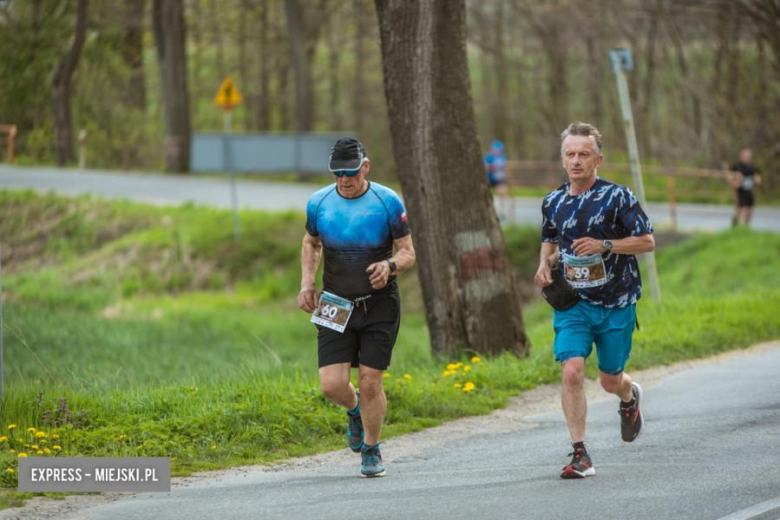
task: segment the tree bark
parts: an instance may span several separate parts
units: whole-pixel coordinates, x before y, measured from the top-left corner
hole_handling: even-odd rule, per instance
[[[172,172],[185,173],[189,171],[190,159],[190,145],[191,133],[186,58],[186,28],[184,18],[184,8],[182,0],[154,0],[153,9],[153,29],[157,50],[165,125],[165,147],[166,169]]]
[[[124,0],[124,21],[125,25],[123,33],[120,53],[126,66],[130,69],[127,85],[127,93],[126,100],[129,107],[136,110],[145,111],[146,106],[145,83],[145,77],[143,63],[143,38],[144,28],[143,23],[146,0]]]
[[[296,131],[311,131],[313,127],[313,112],[314,108],[313,97],[312,67],[308,55],[306,45],[306,28],[304,14],[298,0],[285,0],[285,9],[289,40],[290,54],[294,75],[296,126]]]
[[[68,53],[59,64],[52,80],[51,87],[54,110],[54,122],[55,146],[58,166],[63,166],[75,160],[73,141],[71,106],[71,83],[73,74],[78,64],[85,41],[86,36],[88,1],[84,0],[78,0],[77,12],[73,43]]]
[[[255,108],[255,114],[256,128],[261,131],[268,131],[270,128],[270,108],[269,85],[270,74],[269,71],[269,57],[270,53],[268,32],[269,28],[268,19],[268,12],[269,8],[267,0],[260,1],[260,19],[259,26],[260,30],[259,41],[260,43],[258,55],[259,65],[259,88],[258,101]]]
[[[395,157],[399,167],[399,176],[412,222],[431,344],[434,351],[441,354],[454,355],[467,350],[488,354],[510,351],[519,355],[527,353],[529,348],[503,239],[484,172],[477,135],[466,60],[465,0],[432,0],[421,2],[398,0],[376,0],[383,62],[385,90]]]
[[[364,24],[367,18],[366,13],[365,0],[354,0],[353,8],[356,25],[356,31],[354,45],[355,58],[354,71],[354,77],[352,85],[354,92],[352,99],[353,125],[354,131],[360,136],[364,127],[364,114],[366,106],[367,89],[365,80],[367,55],[365,41],[365,36]]]

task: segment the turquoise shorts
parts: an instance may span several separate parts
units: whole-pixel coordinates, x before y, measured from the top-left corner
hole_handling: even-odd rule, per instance
[[[562,362],[575,357],[588,358],[592,351],[593,342],[596,343],[599,370],[607,374],[616,375],[622,372],[631,353],[633,332],[636,325],[636,313],[635,304],[622,308],[606,308],[583,300],[570,309],[562,311],[554,310],[554,321],[555,339],[553,349],[556,361]]]

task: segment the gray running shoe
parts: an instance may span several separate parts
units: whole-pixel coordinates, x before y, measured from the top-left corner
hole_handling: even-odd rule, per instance
[[[575,448],[573,453],[568,453],[572,458],[571,463],[564,467],[560,475],[561,478],[568,479],[584,478],[588,476],[592,476],[596,473],[589,455],[584,448]]]
[[[637,439],[641,432],[643,427],[643,417],[640,409],[643,393],[641,386],[635,382],[632,385],[632,391],[635,403],[631,406],[620,406],[619,411],[621,418],[621,433],[623,441],[627,443],[631,443]]]
[[[386,475],[386,471],[382,459],[380,448],[380,444],[369,446],[363,443],[362,453],[361,476],[366,478],[377,477],[382,477]]]

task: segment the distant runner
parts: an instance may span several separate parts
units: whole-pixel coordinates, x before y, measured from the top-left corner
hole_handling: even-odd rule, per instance
[[[334,403],[347,409],[348,420],[347,439],[351,451],[362,454],[361,476],[380,477],[386,474],[380,450],[379,438],[386,411],[386,400],[383,388],[383,372],[389,365],[400,322],[400,302],[396,276],[412,267],[415,257],[411,234],[403,204],[395,191],[366,179],[372,165],[362,144],[355,138],[342,138],[335,143],[330,154],[329,169],[335,175],[335,183],[314,193],[308,201],[306,231],[302,246],[302,278],[298,304],[303,311],[313,314],[312,320],[318,328],[319,375],[323,393]],[[316,274],[323,252],[325,259],[322,294],[318,293],[315,284]],[[359,394],[350,381],[351,367],[359,367]]]
[[[601,385],[608,392],[620,397],[621,436],[625,442],[633,442],[640,434],[643,424],[641,411],[642,389],[623,371],[632,348],[632,337],[636,322],[635,304],[641,295],[641,281],[636,254],[653,251],[655,245],[651,222],[630,190],[597,176],[597,169],[602,163],[602,137],[597,128],[585,123],[572,123],[562,134],[561,156],[569,181],[546,196],[543,202],[542,247],[535,282],[544,289],[546,298],[554,307],[554,356],[562,365],[562,405],[573,447],[572,460],[560,473],[561,478],[582,478],[596,473],[585,445],[587,404],[584,392],[585,364],[595,340]]]
[[[506,221],[508,217],[507,211],[509,211],[508,204],[509,196],[508,185],[506,175],[507,159],[503,141],[496,140],[491,143],[491,150],[484,158],[484,162],[487,172],[488,181],[491,188],[498,197],[498,215],[501,222]]]
[[[731,170],[734,173],[731,178],[736,194],[736,205],[735,214],[732,220],[732,226],[736,226],[742,217],[746,226],[749,226],[754,211],[755,201],[755,196],[754,189],[761,184],[761,178],[759,170],[752,161],[752,150],[748,148],[744,148],[740,152],[738,161],[732,165]]]

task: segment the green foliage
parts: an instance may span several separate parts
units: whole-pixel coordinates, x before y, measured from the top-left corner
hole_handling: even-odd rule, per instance
[[[190,206],[177,209],[77,198],[73,199],[27,193],[0,193],[0,230],[13,251],[28,247],[45,253],[10,255],[11,274],[3,280],[5,329],[5,392],[0,418],[0,482],[14,488],[18,451],[37,456],[171,456],[174,474],[241,464],[265,462],[342,447],[346,423],[342,411],[325,400],[317,386],[315,334],[307,316],[295,308],[302,218],[296,214],[242,213],[243,240],[233,241],[229,213]],[[643,298],[638,313],[642,329],[635,334],[630,370],[710,355],[780,336],[776,311],[780,306],[780,236],[740,229],[695,237],[658,252],[664,300],[660,305]],[[481,414],[504,405],[511,395],[560,378],[560,370],[552,355],[551,310],[539,300],[524,309],[524,319],[533,347],[528,359],[505,355],[488,360],[433,358],[414,282],[407,275],[402,328],[385,385],[389,405],[385,437],[415,431],[463,415]],[[509,256],[523,277],[531,277],[539,245],[537,229],[507,229],[506,240]],[[192,266],[208,266],[207,277]],[[589,363],[589,376],[596,377],[595,363]]]

